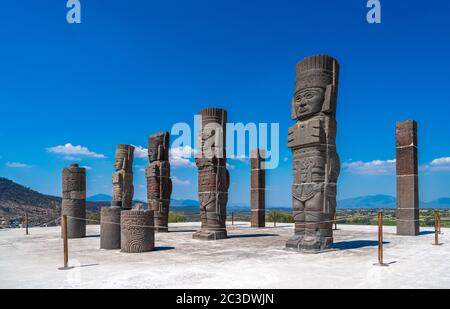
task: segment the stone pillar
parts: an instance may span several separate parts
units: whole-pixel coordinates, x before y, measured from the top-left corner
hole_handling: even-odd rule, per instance
[[[334,58],[324,55],[317,55],[305,59],[297,64],[295,87],[295,92],[292,102],[292,119],[297,122],[289,129],[288,138],[288,147],[292,149],[293,157],[293,184],[292,188],[293,206],[293,213],[295,224],[295,235],[287,241],[287,247],[301,251],[320,252],[331,248],[333,243],[333,232],[332,225],[336,208],[336,185],[340,170],[340,163],[336,148],[336,105],[339,67],[337,62]]]
[[[121,213],[121,251],[127,253],[139,253],[153,251],[155,244],[155,236],[153,211],[147,210],[123,210]]]
[[[100,248],[105,249],[112,250],[121,248],[121,228],[120,224],[121,212],[121,207],[103,207],[101,210],[101,243]]]
[[[63,169],[63,173],[62,177],[63,181],[62,190],[63,194],[62,205],[62,215],[67,215],[68,219],[68,238],[72,239],[75,238],[84,238],[86,235],[86,172],[85,168],[80,168],[78,164],[73,164],[68,168]]]
[[[252,150],[251,159],[251,226],[253,227],[260,228],[265,227],[265,193],[266,189],[265,178],[265,151],[258,149],[253,151]]]
[[[170,176],[169,149],[170,147],[170,136],[168,132],[160,132],[149,137],[148,144],[148,155],[150,164],[146,171],[148,204],[150,209],[154,211],[155,227],[157,232],[168,232],[168,220],[172,187],[172,182]]]
[[[419,201],[418,178],[418,166],[417,143],[417,124],[414,120],[410,120],[397,123],[396,130],[396,155],[397,177],[397,234],[407,236],[415,236],[419,235]]]
[[[193,235],[193,239],[210,240],[223,239],[227,237],[226,224],[226,208],[228,200],[229,178],[229,173],[226,167],[226,130],[227,114],[225,110],[217,108],[206,108],[200,112],[200,127],[198,136],[201,147],[196,155],[196,164],[198,168],[198,184],[201,219],[201,229]]]
[[[125,145],[119,144],[117,148],[115,156],[115,171],[112,178],[113,188],[113,197],[112,206],[120,207],[125,210],[128,210],[132,208],[132,204],[134,192],[133,179],[133,171],[134,147],[129,145]]]

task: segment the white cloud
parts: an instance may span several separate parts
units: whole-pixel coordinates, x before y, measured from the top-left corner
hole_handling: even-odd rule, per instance
[[[6,162],[5,165],[10,168],[30,168],[31,166],[32,165],[24,164],[26,163],[14,162]]]
[[[169,154],[169,159],[172,167],[195,167],[195,163],[190,160],[194,158],[195,150],[188,146],[178,147],[170,149]],[[135,157],[140,158],[148,158],[148,149],[141,146],[135,146]]]
[[[368,162],[357,161],[353,162],[346,162],[342,164],[343,169],[355,174],[368,175],[387,175],[395,173],[396,165],[396,159],[392,160],[376,160]],[[432,160],[430,163],[421,165],[419,167],[420,172],[450,171],[450,157],[443,157]]]
[[[431,165],[437,166],[440,165],[450,165],[450,157],[445,157],[441,158],[435,159],[431,162]]]
[[[191,182],[188,180],[184,180],[180,179],[175,176],[173,176],[172,179],[173,184],[175,185],[182,186],[186,186],[191,185]]]
[[[73,159],[75,155],[76,156],[80,156],[94,158],[106,158],[106,156],[102,154],[94,153],[96,152],[91,151],[86,147],[80,146],[82,145],[75,146],[70,143],[66,143],[68,144],[47,148],[48,152],[52,153],[65,155],[65,159]]]
[[[443,158],[439,158],[432,160],[430,164],[422,165],[420,166],[420,170],[423,171],[450,171],[450,157],[441,157]]]
[[[94,169],[90,166],[82,166],[80,167],[84,168],[89,171]]]
[[[376,160],[368,162],[359,161],[351,162],[346,162],[342,164],[343,169],[351,173],[365,175],[387,175],[395,173],[396,164],[396,160],[394,159],[392,160]]]
[[[196,167],[195,163],[191,161],[195,154],[195,150],[193,149],[189,146],[183,146],[185,147],[180,147],[172,148],[170,151],[170,162],[172,166],[177,167]]]
[[[148,156],[148,149],[145,148],[141,146],[137,146],[133,145],[135,148],[135,149],[134,153],[135,157],[140,158],[147,158]]]

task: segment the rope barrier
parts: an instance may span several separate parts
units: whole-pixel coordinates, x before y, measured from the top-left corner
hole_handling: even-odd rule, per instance
[[[366,216],[368,215],[362,216],[350,216],[338,219],[339,220],[330,220],[315,222],[310,222],[300,223],[303,225],[314,225],[326,223],[332,223],[337,222],[348,219],[349,218],[368,218],[373,219],[377,216],[376,215],[370,216]],[[105,223],[103,224],[121,225],[121,223],[104,221],[77,217],[69,216],[66,217],[69,219],[86,221],[87,222],[95,222],[98,224]],[[166,226],[148,225],[139,225],[127,224],[126,226],[134,227],[149,228],[167,228]],[[225,230],[228,228],[204,228],[202,229],[221,230]],[[190,227],[194,228],[198,228],[198,226],[183,226],[182,228]]]

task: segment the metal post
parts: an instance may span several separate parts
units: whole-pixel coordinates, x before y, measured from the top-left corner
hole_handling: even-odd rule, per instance
[[[25,212],[25,221],[26,235],[29,235],[28,224],[28,214],[29,213]]]
[[[383,212],[380,210],[378,213],[378,259],[378,264],[374,264],[377,266],[389,266],[386,264],[384,264],[383,247]]]
[[[63,227],[63,236],[64,254],[64,267],[62,268],[58,268],[61,270],[65,270],[70,269],[68,266],[68,230],[67,215],[63,215],[62,221]]]
[[[438,212],[438,233],[440,236],[441,232],[441,215],[439,210]]]
[[[439,242],[439,216],[438,211],[435,211],[435,241],[434,245],[438,246],[440,245]]]

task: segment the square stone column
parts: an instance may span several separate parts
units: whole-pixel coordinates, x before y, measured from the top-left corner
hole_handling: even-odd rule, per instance
[[[265,227],[265,192],[266,188],[265,179],[265,150],[255,149],[257,150],[252,151],[251,158],[251,227],[255,227],[260,228]]]
[[[396,132],[396,151],[397,183],[397,234],[407,236],[415,236],[419,235],[419,200],[418,177],[417,133],[417,123],[413,120],[409,120],[397,123]]]

